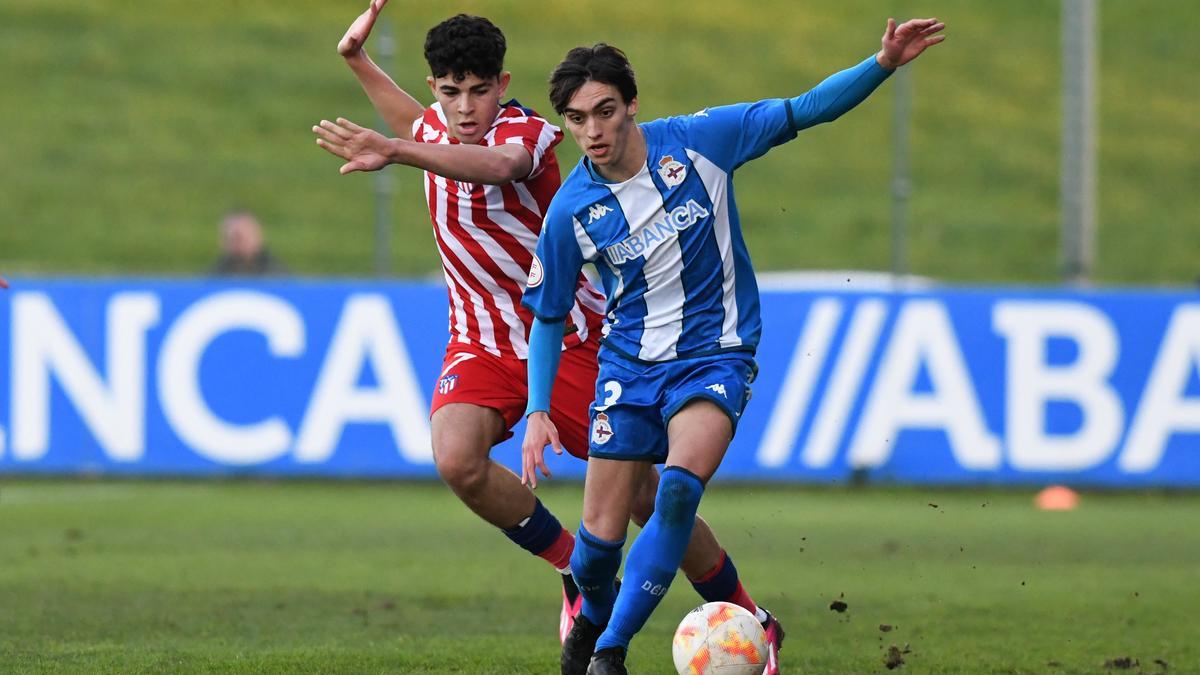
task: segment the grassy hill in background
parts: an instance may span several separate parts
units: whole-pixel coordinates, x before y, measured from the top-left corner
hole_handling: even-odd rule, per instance
[[[309,127],[323,117],[343,116],[369,123],[374,113],[333,48],[345,27],[367,2],[300,0],[278,3],[225,0],[187,1],[7,0],[0,9],[4,140],[0,177],[0,270],[10,273],[190,274],[203,272],[215,254],[216,220],[228,207],[243,206],[262,214],[273,249],[298,273],[366,276],[373,270],[372,177],[338,177],[336,160],[315,147]],[[1057,280],[1060,91],[1059,2],[790,2],[728,3],[715,0],[652,3],[621,0],[532,3],[478,0],[453,3],[392,3],[385,14],[399,46],[393,77],[425,101],[422,45],[426,29],[457,10],[488,15],[508,33],[514,97],[546,112],[546,75],[570,46],[604,40],[625,48],[639,73],[643,120],[723,103],[801,93],[827,75],[873,53],[887,16],[936,15],[948,22],[948,41],[915,64],[909,266],[913,272],[955,282],[1053,282]],[[1200,272],[1200,90],[1194,79],[1200,68],[1200,5],[1190,0],[1101,2],[1100,196],[1097,279],[1105,283],[1190,284]],[[833,124],[815,129],[739,171],[738,199],[749,244],[760,269],[889,268],[892,85],[885,85],[869,102]],[[398,187],[394,201],[393,270],[406,277],[438,270],[418,171],[392,168]],[[579,156],[569,139],[559,152],[565,173]]]

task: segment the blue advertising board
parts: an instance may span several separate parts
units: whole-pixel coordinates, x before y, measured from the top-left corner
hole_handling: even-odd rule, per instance
[[[1078,486],[1200,486],[1200,295],[1184,292],[939,289],[896,293],[775,290],[763,292],[764,328],[754,395],[717,477],[741,480],[829,482],[864,476],[871,480],[954,484],[1066,482]],[[245,283],[205,280],[179,281],[16,280],[0,302],[0,473],[61,473],[385,477],[435,477],[427,416],[447,337],[445,289],[437,284],[285,280]],[[583,476],[582,461],[551,456],[556,478]],[[518,436],[496,448],[494,457],[512,467],[520,466]]]

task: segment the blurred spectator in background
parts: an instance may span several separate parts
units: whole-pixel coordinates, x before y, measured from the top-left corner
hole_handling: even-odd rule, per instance
[[[222,219],[220,225],[220,238],[221,254],[210,270],[213,275],[255,276],[287,274],[287,270],[269,251],[265,246],[261,223],[254,214],[246,210],[235,210],[226,214]]]

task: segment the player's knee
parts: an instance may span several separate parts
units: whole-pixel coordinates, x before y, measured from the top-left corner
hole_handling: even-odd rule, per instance
[[[486,479],[487,465],[487,454],[481,456],[462,447],[439,445],[435,442],[434,449],[435,465],[441,479],[458,493],[470,493],[480,488]]]
[[[703,483],[694,474],[677,467],[668,467],[663,471],[659,484],[655,506],[655,510],[664,523],[678,525],[693,522],[704,488]]]

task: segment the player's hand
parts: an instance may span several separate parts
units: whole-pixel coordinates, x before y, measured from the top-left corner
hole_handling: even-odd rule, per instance
[[[9,283],[2,277],[0,277],[0,289],[8,289],[9,287]]]
[[[522,483],[536,489],[537,485],[537,470],[541,471],[544,477],[551,478],[551,473],[544,461],[544,453],[546,445],[551,445],[554,452],[561,455],[563,451],[557,430],[547,413],[539,411],[531,413],[526,420],[527,424],[522,449]]]
[[[338,169],[342,175],[355,171],[374,171],[382,168],[391,162],[389,157],[393,141],[385,136],[373,130],[365,128],[343,118],[339,118],[334,122],[323,120],[311,129],[317,134],[317,144],[330,153],[348,161]]]
[[[946,25],[935,18],[909,20],[898,26],[890,17],[882,41],[882,49],[876,56],[877,62],[884,68],[893,69],[903,66],[917,57],[927,48],[943,41],[946,36],[938,34]]]
[[[380,12],[388,0],[371,0],[369,7],[363,14],[356,18],[338,44],[338,53],[344,57],[350,57],[358,54],[369,35]]]

